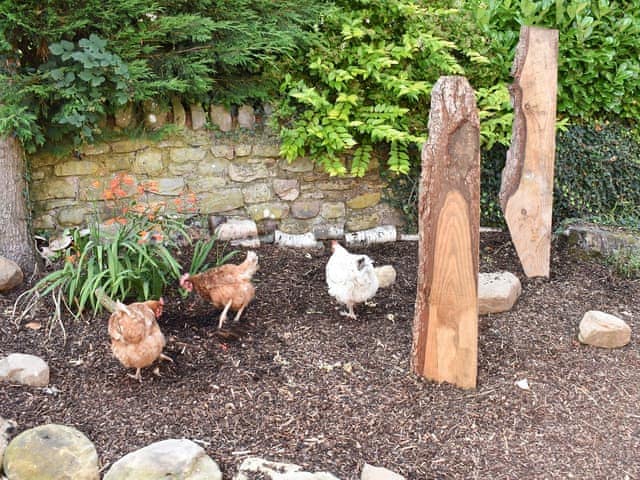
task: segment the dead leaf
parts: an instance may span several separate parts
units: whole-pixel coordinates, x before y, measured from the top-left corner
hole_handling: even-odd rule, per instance
[[[39,330],[42,326],[41,322],[33,321],[32,322],[28,322],[28,323],[24,326],[33,330]]]

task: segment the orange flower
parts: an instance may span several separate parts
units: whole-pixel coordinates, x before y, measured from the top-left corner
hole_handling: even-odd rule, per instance
[[[91,184],[92,187],[96,189],[100,187],[100,182],[98,180],[94,180]]]
[[[121,188],[119,187],[113,190],[115,191],[113,192],[117,198],[122,198],[126,196],[128,194]]]
[[[114,198],[114,194],[112,190],[105,190],[102,195],[104,200],[113,200]]]
[[[132,176],[128,175],[124,174],[121,179],[122,183],[123,183],[127,185],[132,185],[134,184],[134,180]]]
[[[77,258],[77,254],[73,254],[66,257],[65,256],[65,261],[69,263],[75,263],[75,262]]]

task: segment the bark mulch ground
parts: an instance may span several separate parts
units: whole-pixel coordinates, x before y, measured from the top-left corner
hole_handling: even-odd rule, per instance
[[[576,255],[560,240],[553,243],[551,279],[525,279],[508,235],[501,233],[481,234],[481,272],[508,270],[520,276],[524,293],[512,311],[480,317],[478,388],[472,392],[424,381],[410,373],[409,363],[416,283],[417,243],[404,242],[361,248],[379,264],[393,263],[399,273],[396,285],[378,292],[374,306],[359,305],[356,322],[341,316],[326,290],[323,273],[329,250],[312,252],[264,246],[258,250],[261,268],[255,277],[257,296],[229,336],[216,334],[217,311],[194,296],[183,300],[173,286],[167,293],[165,313],[159,322],[169,341],[165,351],[176,363],[161,362],[157,377],[152,368],[144,369],[142,384],[128,377],[109,351],[105,313],[90,321],[65,321],[66,343],[58,326],[36,330],[15,326],[9,312],[16,293],[0,298],[0,356],[15,352],[41,355],[51,366],[50,389],[0,384],[0,416],[17,419],[20,431],[49,422],[75,426],[94,442],[105,469],[125,454],[159,440],[185,437],[200,443],[230,479],[242,459],[249,455],[299,464],[311,471],[328,470],[344,480],[357,478],[364,462],[389,468],[411,479],[483,478],[500,479],[529,478],[640,479],[640,347],[635,333],[640,327],[640,282],[620,279],[597,261]],[[606,350],[581,345],[576,338],[580,318],[592,308],[621,316],[635,331],[631,343],[622,349]],[[527,378],[531,390],[521,390],[514,382]],[[45,321],[47,312],[42,309],[39,319]]]

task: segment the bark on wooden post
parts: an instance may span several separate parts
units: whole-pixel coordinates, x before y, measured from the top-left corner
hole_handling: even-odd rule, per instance
[[[514,83],[510,87],[514,116],[512,140],[502,175],[500,202],[512,239],[525,273],[528,277],[549,276],[554,172],[558,45],[558,30],[522,26],[513,68]]]
[[[412,368],[416,373],[432,380],[449,382],[463,388],[475,388],[477,372],[477,340],[478,304],[477,293],[479,242],[479,213],[480,173],[479,122],[474,91],[464,77],[441,77],[433,88],[429,124],[429,138],[422,151],[422,174],[419,201],[419,263],[416,308],[413,326]]]

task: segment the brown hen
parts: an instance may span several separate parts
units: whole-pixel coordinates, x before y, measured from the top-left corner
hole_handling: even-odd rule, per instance
[[[108,322],[108,331],[111,341],[112,353],[125,368],[136,368],[136,374],[130,376],[141,382],[141,369],[151,365],[157,358],[174,361],[162,353],[166,340],[158,325],[157,320],[162,314],[164,303],[163,299],[138,302],[127,305],[112,300],[102,290],[98,290],[97,295],[100,302],[108,310],[112,312]]]
[[[217,327],[220,329],[227,318],[227,313],[230,309],[237,312],[233,321],[238,321],[245,308],[253,299],[255,295],[255,289],[250,280],[258,269],[258,257],[254,251],[248,251],[245,261],[238,265],[228,264],[212,268],[196,275],[184,274],[180,280],[180,286],[190,292],[194,290],[204,299],[212,303],[215,308],[222,309]]]

